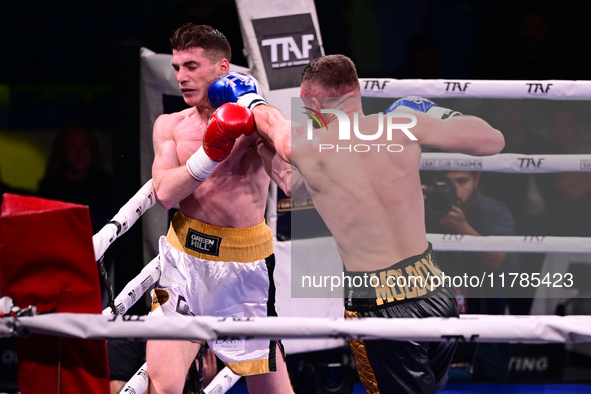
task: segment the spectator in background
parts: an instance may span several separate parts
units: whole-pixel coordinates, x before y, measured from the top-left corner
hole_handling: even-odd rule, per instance
[[[94,233],[98,231],[115,213],[112,195],[112,178],[104,169],[97,142],[91,132],[83,127],[74,126],[61,131],[54,141],[48,165],[46,172],[39,185],[38,196],[45,198],[85,205],[89,207]]]
[[[511,214],[505,205],[481,194],[478,189],[481,173],[466,171],[450,171],[445,173],[445,181],[456,186],[457,200],[446,215],[440,218],[427,217],[427,233],[457,234],[474,236],[515,235],[514,223]],[[487,275],[491,273],[496,277],[503,272],[518,272],[520,264],[519,258],[515,253],[493,252],[480,252],[476,253],[460,252],[439,252],[438,256],[443,271],[449,276],[474,276],[482,277],[483,271]],[[455,362],[469,362],[473,359],[473,377],[480,379],[494,379],[506,377],[508,373],[508,364],[510,360],[510,344],[500,343],[482,343],[475,347],[470,343],[458,347]],[[485,283],[480,287],[470,286],[466,288],[457,287],[459,308],[461,313],[502,315],[506,313],[507,302],[506,293],[498,286],[493,286]]]
[[[550,145],[554,149],[546,153],[565,154],[591,154],[591,145],[589,142],[587,132],[587,126],[581,118],[580,114],[573,108],[567,104],[563,104],[558,106],[551,116],[549,135]]]
[[[53,143],[48,165],[44,176],[39,184],[38,196],[44,198],[79,204],[88,206],[92,225],[93,233],[97,232],[112,218],[116,211],[113,202],[113,184],[111,176],[104,170],[97,142],[92,134],[86,127],[73,126],[60,131]],[[105,264],[108,274],[112,276],[113,263],[110,250],[105,256]],[[107,295],[104,281],[100,281],[103,303],[103,307],[106,307]]]
[[[591,217],[591,179],[587,172],[557,172],[549,175],[552,182],[541,189],[545,202],[545,217],[547,235],[566,236],[591,236],[591,224],[589,224]],[[587,138],[587,126],[577,111],[567,106],[559,106],[553,113],[551,117],[549,136],[550,145],[554,148],[548,153],[559,154],[591,154],[591,146]]]
[[[517,223],[520,223],[527,218],[539,216],[544,213],[544,206],[538,188],[539,183],[549,184],[553,181],[545,174],[537,175],[487,172],[482,174],[481,192],[486,195],[506,204]],[[548,153],[551,148],[549,143],[539,136],[534,136],[529,132],[524,104],[519,100],[503,99],[492,102],[492,112],[490,118],[491,125],[502,131],[505,138],[506,144],[501,153],[509,153],[532,154]]]

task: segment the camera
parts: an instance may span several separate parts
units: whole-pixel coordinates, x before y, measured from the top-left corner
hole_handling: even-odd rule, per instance
[[[435,185],[426,187],[423,192],[426,197],[425,202],[425,212],[427,217],[438,219],[447,215],[451,209],[452,205],[455,205],[457,200],[457,191],[456,187],[453,183],[445,182],[437,182]]]

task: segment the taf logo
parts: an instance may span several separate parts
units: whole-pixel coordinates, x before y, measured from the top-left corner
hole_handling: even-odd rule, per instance
[[[449,243],[449,242],[456,243],[462,242],[464,235],[458,234],[443,234],[441,239],[443,243],[444,242]]]
[[[523,243],[543,243],[545,236],[524,236]]]
[[[283,37],[263,40],[261,44],[264,47],[270,47],[271,60],[273,68],[278,68],[310,63],[309,53],[312,48],[311,42],[314,40],[314,34],[304,34],[301,38],[301,48],[292,36]],[[292,53],[295,57],[296,61],[293,60]]]
[[[322,53],[318,40],[318,34],[314,25],[311,14],[302,14],[256,19],[252,20],[253,26],[266,72],[270,90],[299,87],[304,67],[313,59],[320,57]]]
[[[532,158],[517,158],[520,162],[520,168],[540,168],[543,160],[545,159],[543,158],[539,158],[536,162],[536,159]]]
[[[372,91],[383,92],[388,82],[391,82],[388,80],[363,80],[364,84],[363,86],[364,90],[368,90]]]
[[[471,83],[472,82],[463,82],[465,83],[457,82],[450,82],[444,82],[445,86],[446,84],[446,90],[445,88],[446,93],[465,93],[468,87]]]
[[[528,90],[527,93],[530,94],[546,94],[549,92],[550,88],[553,84],[551,83],[544,84],[540,83],[526,83],[526,86],[528,86]]]

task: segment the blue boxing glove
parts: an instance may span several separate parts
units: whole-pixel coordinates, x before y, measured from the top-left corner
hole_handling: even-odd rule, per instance
[[[394,102],[386,111],[386,113],[393,111],[413,111],[422,112],[439,119],[446,119],[458,115],[462,115],[460,112],[440,107],[435,103],[427,99],[416,96],[408,96]]]
[[[268,105],[266,101],[261,96],[257,94],[257,88],[255,79],[250,76],[236,72],[228,72],[217,78],[211,85],[208,90],[209,101],[217,108],[226,103],[235,102],[244,107],[251,109],[260,104]]]

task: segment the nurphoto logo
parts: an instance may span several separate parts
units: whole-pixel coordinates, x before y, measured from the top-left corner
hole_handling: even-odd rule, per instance
[[[352,141],[351,129],[356,138],[363,141],[374,141],[380,138],[384,132],[384,113],[378,113],[378,129],[374,134],[369,134],[362,133],[359,129],[359,113],[353,113],[353,127],[351,127],[351,122],[348,114],[342,111],[335,109],[321,109],[319,112],[307,107],[301,107],[309,111],[304,113],[309,116],[307,124],[307,140],[313,140],[314,136],[314,120],[322,132],[328,131],[328,125],[322,114],[331,114],[335,115],[338,123],[338,141]],[[392,140],[393,130],[401,130],[411,141],[417,141],[417,138],[409,130],[417,124],[417,119],[415,115],[409,113],[393,111],[386,114],[386,136],[388,141]],[[397,152],[403,151],[403,146],[399,144],[386,144],[380,143],[366,144],[351,144],[347,145],[323,143],[319,145],[319,152],[328,151],[343,152],[368,152],[372,150],[380,151]],[[410,119],[410,123],[397,123],[396,118]]]

